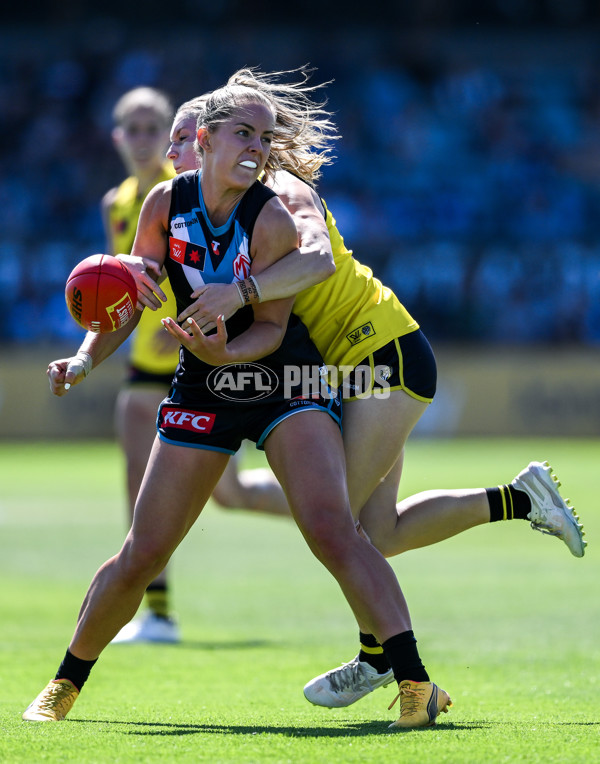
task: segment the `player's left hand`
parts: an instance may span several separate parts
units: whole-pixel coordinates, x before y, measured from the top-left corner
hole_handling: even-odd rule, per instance
[[[188,318],[193,318],[203,332],[208,332],[217,325],[217,316],[222,315],[228,320],[241,306],[240,295],[235,283],[225,284],[206,284],[194,290],[191,296],[194,300],[177,318],[178,323],[184,324]]]
[[[188,318],[184,323],[185,331],[171,318],[161,319],[165,329],[173,336],[188,350],[201,360],[210,365],[219,366],[228,363],[230,359],[227,350],[227,334],[224,315],[218,315],[216,323],[217,332],[209,336],[205,335],[194,319]]]
[[[142,310],[144,306],[156,311],[162,304],[167,301],[167,297],[159,285],[162,272],[159,264],[152,259],[129,255],[121,254],[117,254],[116,257],[125,264],[131,273],[135,280],[138,294],[137,309]]]

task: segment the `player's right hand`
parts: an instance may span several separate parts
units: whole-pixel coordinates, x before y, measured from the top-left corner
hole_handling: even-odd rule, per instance
[[[193,302],[177,316],[177,322],[183,325],[188,318],[193,318],[204,334],[217,326],[217,317],[223,314],[227,320],[240,308],[240,295],[234,283],[225,284],[213,283],[203,285],[194,290],[191,295]]]
[[[79,383],[86,377],[83,359],[77,356],[68,358],[56,360],[51,362],[48,367],[47,372],[51,392],[55,395],[60,397],[66,394],[71,386]]]

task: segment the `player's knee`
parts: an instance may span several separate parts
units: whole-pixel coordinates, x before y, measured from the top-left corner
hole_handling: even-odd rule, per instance
[[[358,538],[355,528],[347,519],[341,520],[335,516],[340,513],[329,512],[324,507],[316,518],[312,519],[310,523],[303,527],[303,532],[314,554],[329,567],[333,564],[338,564],[352,554],[351,547]]]
[[[386,558],[393,557],[408,551],[412,548],[415,548],[408,545],[402,545],[398,539],[391,539],[390,536],[381,536],[375,535],[371,540],[372,545],[380,552],[382,556]]]
[[[135,585],[141,583],[147,584],[155,578],[164,568],[170,556],[170,550],[166,550],[159,540],[134,541],[126,544],[120,554],[118,559],[120,575],[124,583],[128,585]]]
[[[386,525],[379,523],[370,523],[366,521],[361,526],[373,546],[386,558],[399,555],[416,547],[408,543],[409,538],[404,538],[402,534],[395,532]]]

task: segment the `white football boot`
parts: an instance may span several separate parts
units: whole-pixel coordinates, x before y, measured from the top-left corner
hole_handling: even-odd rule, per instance
[[[392,669],[380,675],[369,663],[359,661],[358,656],[354,659],[309,681],[304,688],[304,694],[307,700],[315,705],[332,708],[349,706],[367,695],[379,687],[386,686],[395,681]]]
[[[170,618],[159,617],[150,610],[145,615],[126,624],[112,640],[112,644],[144,642],[177,644],[181,641],[179,628],[175,621]]]
[[[573,555],[579,558],[583,557],[587,543],[583,538],[584,534],[583,528],[569,500],[563,500],[558,489],[561,484],[547,461],[543,462],[532,462],[516,476],[512,483],[513,487],[526,493],[530,498],[532,506],[528,518],[531,522],[531,527],[543,533],[557,537],[565,543]]]

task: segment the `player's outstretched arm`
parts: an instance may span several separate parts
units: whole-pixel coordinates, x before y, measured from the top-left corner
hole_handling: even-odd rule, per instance
[[[270,185],[277,194],[286,208],[291,214],[298,233],[300,245],[298,253],[293,253],[290,259],[270,267],[267,271],[263,272],[258,280],[263,300],[267,300],[292,296],[325,280],[336,271],[330,239],[325,219],[325,212],[318,194],[308,185],[287,171],[278,171]]]
[[[131,320],[121,328],[113,332],[99,334],[88,331],[79,349],[75,355],[69,358],[60,359],[50,362],[47,371],[51,392],[60,397],[67,393],[71,387],[80,383],[85,379],[94,367],[110,356],[129,336],[137,325],[141,316],[141,312],[137,310]]]

